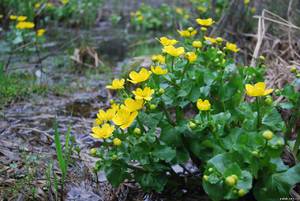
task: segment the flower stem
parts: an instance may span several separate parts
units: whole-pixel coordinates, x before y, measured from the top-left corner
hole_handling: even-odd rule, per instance
[[[137,115],[137,118],[136,118],[139,125],[143,133],[144,131],[145,133],[145,129],[139,117]]]
[[[175,124],[172,119],[166,108],[165,104],[162,99],[161,102],[162,108],[169,123],[174,126]]]
[[[256,105],[257,109],[256,107],[257,111],[257,130],[259,130],[261,121],[260,106],[259,107],[260,102],[258,96],[256,99]]]
[[[184,76],[189,65],[189,62],[187,62],[187,63],[184,67],[183,72],[181,76],[180,84],[182,84],[182,82],[184,78]]]
[[[298,131],[297,136],[293,149],[293,153],[295,157],[296,159],[297,157],[297,156],[300,144],[300,131]]]

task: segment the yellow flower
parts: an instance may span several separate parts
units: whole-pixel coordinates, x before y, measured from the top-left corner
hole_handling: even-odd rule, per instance
[[[210,102],[208,100],[204,100],[204,102],[202,99],[198,99],[197,102],[197,108],[201,111],[205,111],[210,110],[211,106]]]
[[[136,99],[138,100],[143,99],[147,101],[150,101],[152,99],[152,95],[154,92],[154,90],[149,87],[145,87],[144,89],[138,88],[134,91],[132,92],[135,96],[135,100]]]
[[[106,88],[114,90],[123,89],[124,89],[124,85],[125,81],[124,79],[115,79],[113,80],[111,85],[107,85]]]
[[[45,29],[38,29],[37,32],[37,36],[39,37],[43,36],[46,31]]]
[[[106,139],[110,137],[114,131],[115,129],[115,127],[106,123],[107,124],[102,125],[101,127],[97,126],[92,128],[92,132],[94,132],[90,135],[93,135],[91,136],[97,139]]]
[[[135,84],[146,81],[147,80],[148,80],[151,74],[151,71],[146,70],[148,69],[142,68],[139,72],[133,71],[129,73],[129,77],[131,78],[127,80],[134,84]]]
[[[185,53],[184,47],[180,47],[176,48],[174,46],[170,45],[171,46],[166,46],[163,48],[163,52],[164,52],[174,57],[178,57]]]
[[[247,95],[253,97],[261,96],[265,96],[273,92],[273,89],[266,89],[266,84],[263,82],[259,82],[254,85],[249,84],[245,84],[247,85],[245,86]]]
[[[120,146],[122,142],[119,138],[114,138],[113,140],[113,144],[116,146]]]
[[[106,110],[108,111],[100,110],[99,111],[97,115],[98,119],[103,122],[112,120],[116,113],[116,109],[115,108],[111,108],[111,109]]]
[[[68,0],[61,0],[61,3],[65,4],[64,5],[68,3],[70,1]]]
[[[10,20],[16,20],[17,18],[18,17],[14,15],[10,15],[9,19],[10,17]]]
[[[41,6],[41,4],[39,3],[35,3],[34,6],[35,9],[39,9]]]
[[[172,46],[178,43],[178,41],[174,39],[170,39],[166,37],[161,37],[159,41],[160,41],[160,43],[164,46]]]
[[[226,45],[225,49],[226,47],[226,49],[236,53],[237,51],[238,53],[239,49],[236,44],[227,42]]]
[[[162,55],[153,55],[152,58],[153,63],[154,62],[158,62],[160,64],[165,64],[165,57]]]
[[[18,16],[17,19],[17,21],[21,22],[26,20],[28,18],[25,16]]]
[[[163,75],[168,73],[168,70],[167,69],[163,69],[159,66],[151,66],[151,70],[154,74],[159,75]]]
[[[114,110],[116,113],[117,109],[118,111],[120,107],[118,104],[112,103],[111,108],[110,109]]]
[[[186,30],[177,30],[180,35],[180,36],[185,37],[191,37],[197,34],[197,31],[191,27],[192,28],[190,28]]]
[[[18,22],[16,26],[17,29],[31,29],[35,27],[33,26],[35,26],[33,22]]]
[[[138,111],[139,110],[143,108],[144,101],[142,100],[136,100],[131,98],[127,98],[126,100],[125,98],[124,105],[121,105],[121,109],[124,109],[130,112]]]
[[[97,118],[96,118],[94,122],[94,125],[101,125],[103,122],[101,119]]]
[[[196,20],[196,21],[199,25],[208,27],[214,24],[214,20],[212,18],[204,19],[199,18],[197,19]]]
[[[186,55],[185,55],[189,62],[190,63],[194,63],[197,59],[197,55],[193,52],[187,52]]]
[[[200,41],[193,41],[192,46],[195,48],[201,48],[202,46],[202,42]]]
[[[112,120],[116,125],[120,126],[120,128],[124,130],[125,129],[129,127],[132,124],[136,117],[138,113],[137,111],[131,112],[128,111],[124,109],[120,109],[116,114]]]
[[[204,39],[212,44],[218,43],[217,42],[217,40],[215,38],[209,37],[204,36]]]

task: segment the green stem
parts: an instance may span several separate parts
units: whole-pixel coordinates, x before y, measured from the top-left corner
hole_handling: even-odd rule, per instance
[[[176,83],[168,79],[164,76],[162,76],[167,82],[173,86],[178,89],[180,88]]]
[[[259,104],[260,100],[259,102],[259,97],[257,97],[256,100],[257,114],[257,130],[259,130],[261,121],[260,107]]]
[[[184,76],[189,65],[189,62],[187,62],[187,63],[184,67],[181,77],[180,83],[181,85],[184,78]]]
[[[173,65],[174,67],[174,59],[176,58],[172,57],[171,64],[171,69],[172,73],[174,70]]]
[[[293,149],[293,153],[294,155],[296,160],[297,160],[297,156],[300,144],[300,129],[297,134],[297,136]]]
[[[171,125],[175,126],[175,124],[172,119],[166,108],[165,104],[162,99],[161,102],[162,108],[168,121]]]
[[[139,125],[143,133],[144,131],[145,133],[145,129],[139,117],[137,115],[137,118],[136,118]]]

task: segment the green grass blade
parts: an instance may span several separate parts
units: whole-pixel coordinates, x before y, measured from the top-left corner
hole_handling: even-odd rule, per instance
[[[56,123],[55,128],[55,134],[54,139],[56,150],[57,158],[59,165],[60,168],[62,172],[63,177],[65,177],[67,168],[66,167],[66,162],[63,155],[62,147],[59,136],[60,135],[58,130],[58,126]]]

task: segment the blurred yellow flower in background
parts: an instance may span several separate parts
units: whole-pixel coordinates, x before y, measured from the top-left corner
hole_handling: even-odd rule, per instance
[[[45,29],[38,29],[37,32],[37,36],[39,37],[43,36],[46,31]]]
[[[161,37],[159,40],[162,45],[165,46],[172,46],[178,43],[178,41],[174,39],[170,39],[166,37]]]
[[[214,20],[211,18],[204,19],[199,18],[195,20],[197,21],[196,22],[200,25],[203,26],[208,27],[214,24]]]

